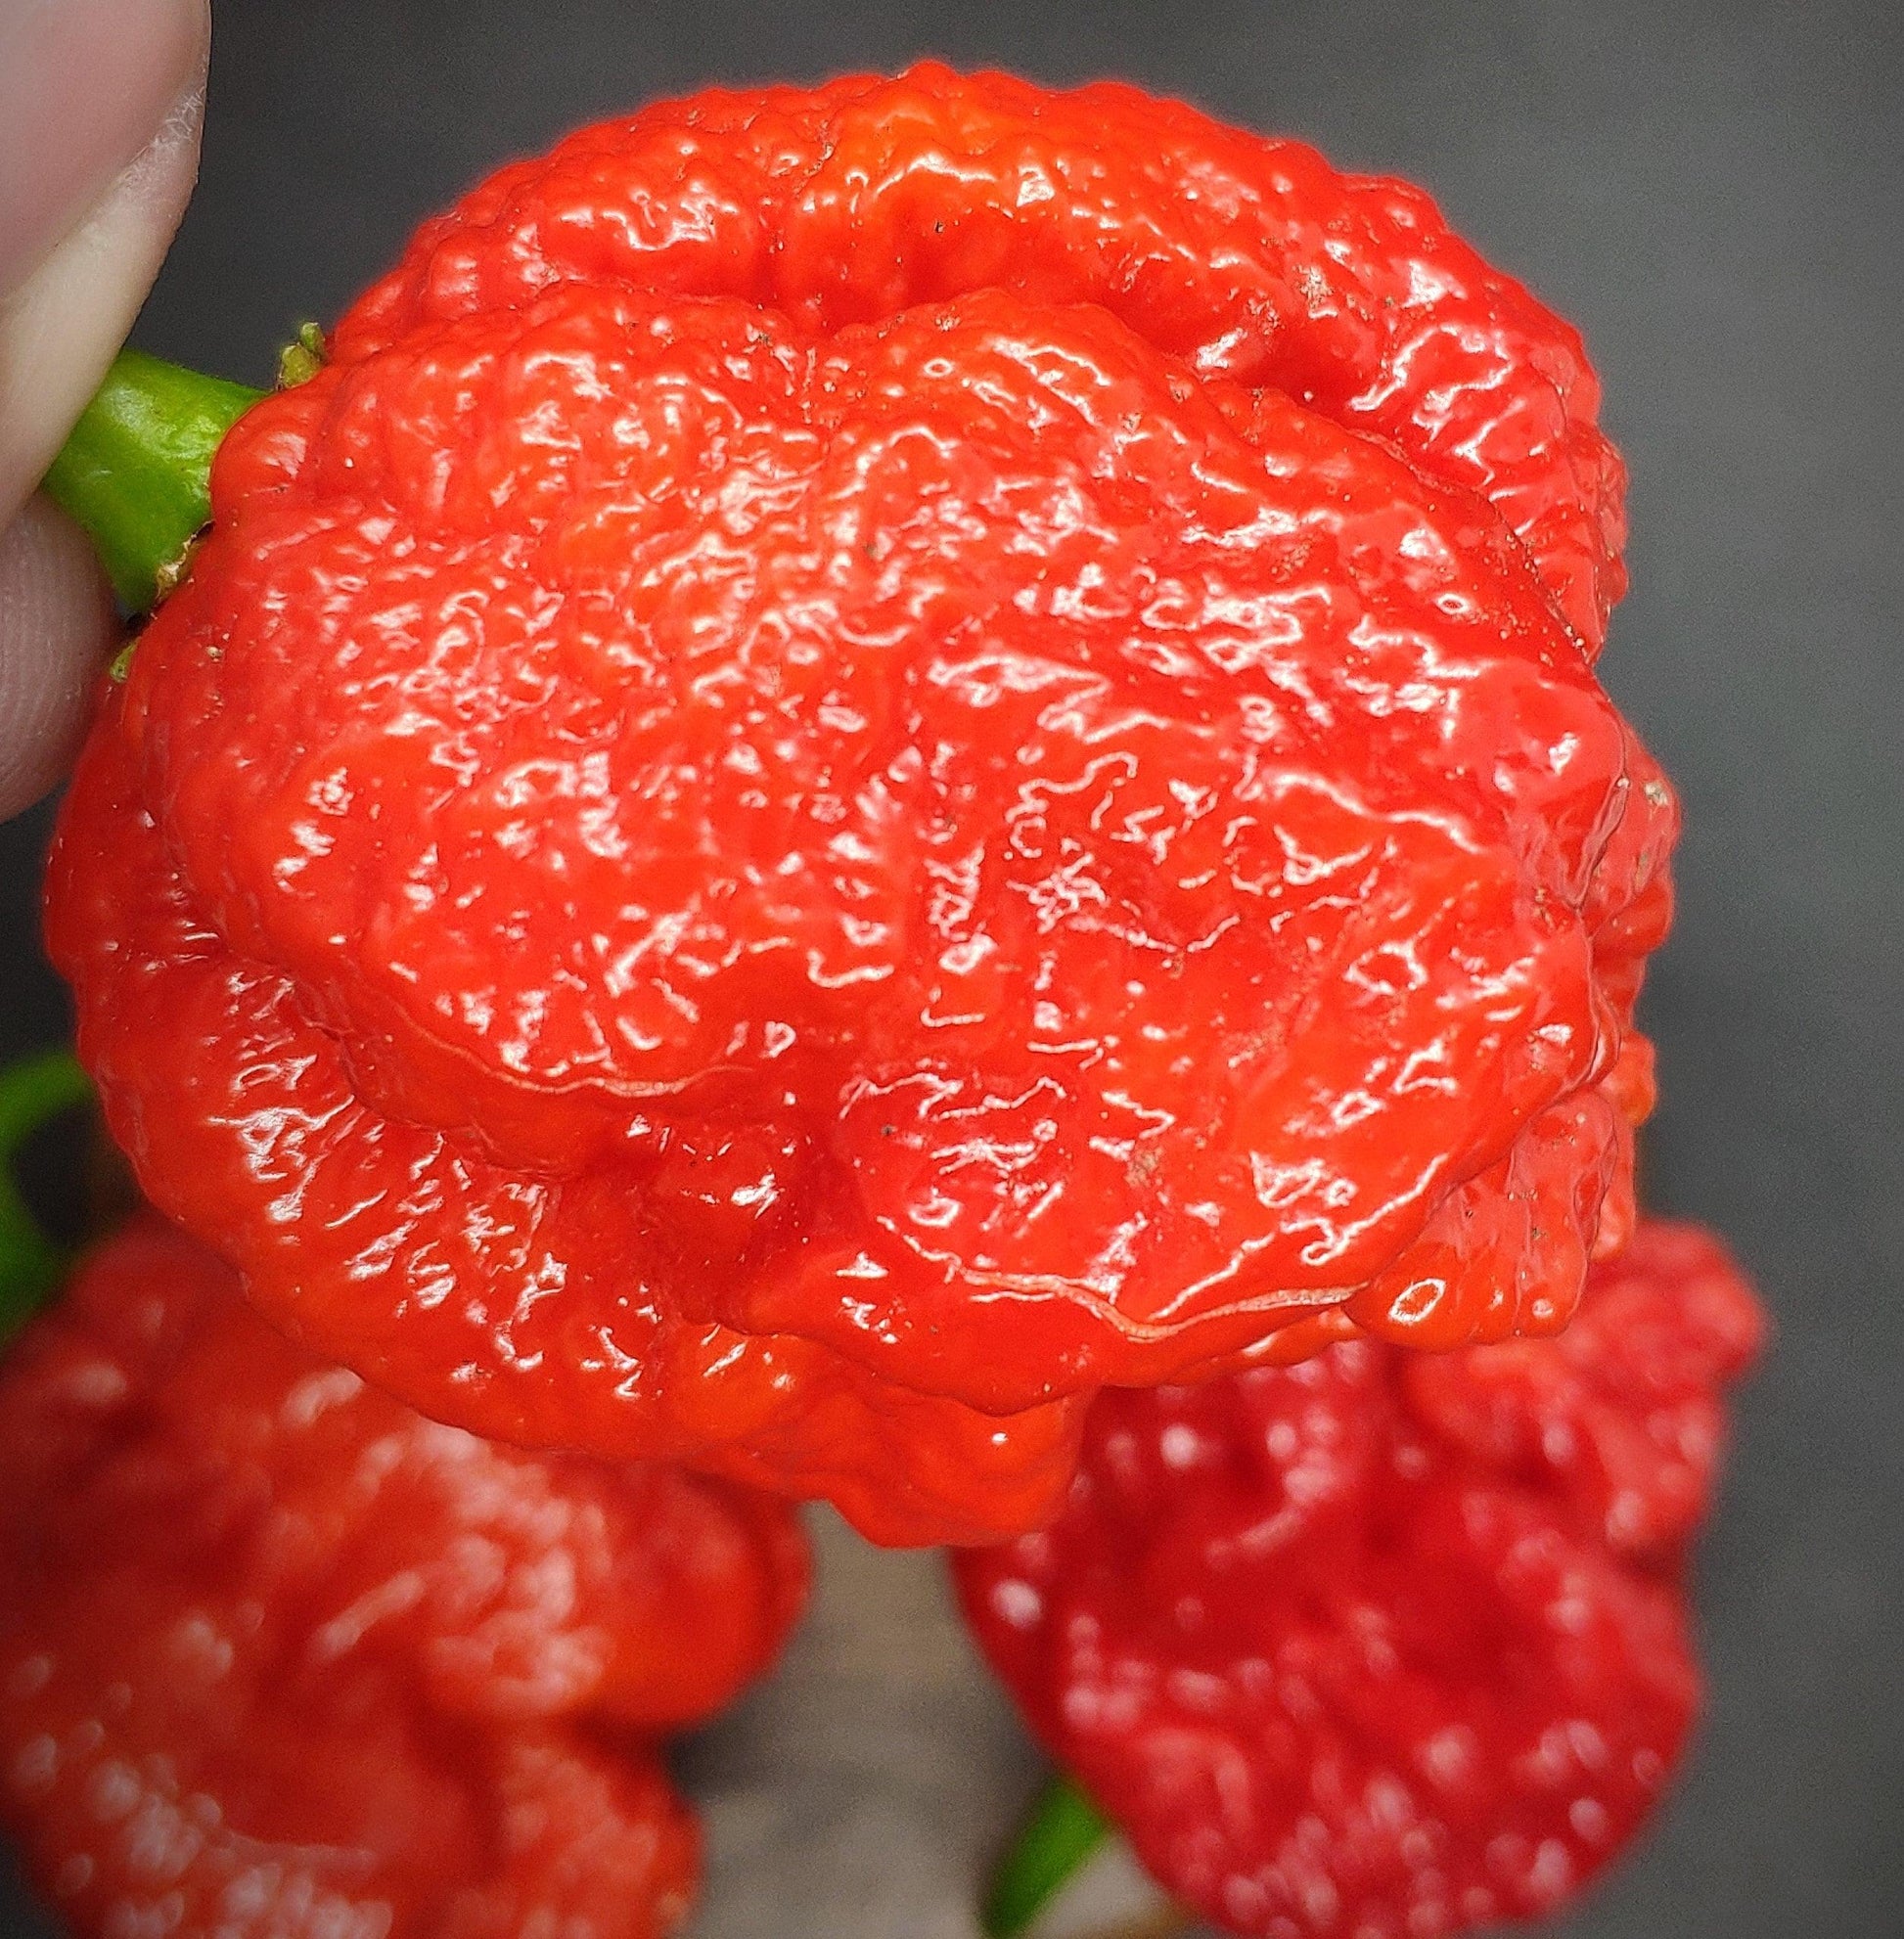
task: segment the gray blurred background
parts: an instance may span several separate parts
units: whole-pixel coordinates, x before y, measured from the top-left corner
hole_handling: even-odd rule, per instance
[[[1718,1225],[1755,1272],[1781,1328],[1775,1354],[1742,1403],[1734,1469],[1700,1572],[1713,1701],[1692,1773],[1640,1856],[1563,1930],[1576,1939],[1886,1939],[1904,1932],[1904,1306],[1894,1291],[1904,1241],[1898,1102],[1904,1095],[1904,8],[1874,4],[1286,4],[1260,0],[772,5],[760,0],[219,0],[202,187],[135,339],[152,350],[261,383],[299,318],[329,318],[393,254],[411,225],[504,157],[538,148],[574,122],[707,82],[894,67],[925,51],[1061,82],[1112,73],[1191,98],[1229,120],[1308,137],[1339,163],[1421,181],[1474,243],[1582,327],[1607,387],[1606,420],[1632,463],[1632,595],[1617,616],[1604,671],[1685,794],[1679,923],[1647,994],[1665,1100],[1645,1146],[1652,1202]],[[784,1677],[682,1759],[708,1807],[716,1851],[698,1939],[962,1939],[975,1874],[1034,1780],[1036,1764],[949,1626],[932,1558],[871,1556],[828,1530],[829,1588]],[[35,943],[35,877],[50,822],[45,810],[0,830],[0,1056],[59,1039],[66,1012]],[[0,1933],[43,1931],[22,1900],[0,1898]]]

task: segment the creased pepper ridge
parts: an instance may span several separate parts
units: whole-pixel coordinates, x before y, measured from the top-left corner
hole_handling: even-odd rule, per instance
[[[1650,1088],[1630,1002],[1666,912],[1672,799],[1586,666],[1618,583],[1619,477],[1575,337],[1448,234],[1426,199],[1116,88],[1066,96],[925,68],[908,77],[664,104],[505,170],[435,224],[338,327],[332,367],[245,420],[219,454],[212,538],[145,639],[68,812],[52,900],[52,944],[79,989],[83,1043],[158,1199],[236,1259],[263,1306],[425,1407],[491,1432],[681,1456],[837,1500],[890,1540],[1002,1533],[1056,1498],[1079,1396],[1311,1346],[1359,1326],[1437,1343],[1562,1324],[1594,1249],[1630,1221],[1630,1130]],[[200,1069],[151,1055],[129,991],[177,968],[210,1032]],[[88,892],[110,840],[128,844],[119,889]]]

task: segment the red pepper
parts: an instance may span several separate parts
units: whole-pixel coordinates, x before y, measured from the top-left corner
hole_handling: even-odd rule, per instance
[[[699,1833],[661,1767],[658,1738],[723,1705],[771,1660],[802,1601],[808,1563],[793,1511],[775,1499],[666,1467],[624,1467],[498,1448],[434,1423],[286,1343],[243,1303],[227,1270],[184,1238],[144,1216],[85,1259],[58,1307],[11,1349],[0,1382],[0,1813],[35,1880],[75,1933],[420,1939],[651,1939],[674,1928],[698,1875]]]
[[[1045,1745],[1117,1825],[1164,1887],[1224,1928],[1268,1939],[1431,1939],[1499,1920],[1544,1916],[1574,1896],[1632,1837],[1673,1771],[1698,1704],[1699,1679],[1683,1588],[1686,1544],[1708,1504],[1724,1428],[1723,1392],[1758,1351],[1764,1323],[1748,1287],[1715,1240],[1696,1227],[1647,1221],[1622,1258],[1595,1269],[1579,1319],[1558,1339],[1481,1346],[1436,1358],[1352,1341],[1299,1367],[1255,1371],[1200,1387],[1104,1395],[1093,1408],[1072,1501],[1050,1531],[954,1558],[958,1588],[973,1632]],[[1033,1892],[997,1896],[993,1931],[1016,1930]],[[1018,1864],[1006,1877],[1048,1891],[1051,1869]]]
[[[1644,960],[1666,924],[1673,799],[1590,667],[1621,580],[1621,476],[1576,335],[1452,235],[1426,197],[1117,86],[1065,93],[926,67],[898,79],[703,95],[587,130],[480,185],[341,319],[328,366],[241,418],[211,473],[211,530],[107,701],[67,805],[49,894],[49,941],[78,1000],[82,1050],[150,1195],[238,1266],[263,1311],[431,1414],[519,1441],[671,1459],[837,1503],[881,1541],[983,1540],[1032,1525],[1061,1499],[1086,1399],[1365,1333],[1439,1346],[1564,1325],[1587,1266],[1630,1228],[1631,1128],[1651,1105],[1650,1052],[1630,1016]]]

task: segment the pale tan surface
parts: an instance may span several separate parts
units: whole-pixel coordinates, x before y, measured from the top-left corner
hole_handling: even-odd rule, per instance
[[[685,1748],[677,1766],[703,1815],[709,1854],[705,1890],[685,1939],[977,1939],[975,1909],[986,1870],[1046,1770],[964,1637],[938,1554],[877,1552],[823,1511],[811,1516],[818,1572],[813,1607],[778,1675],[733,1714]],[[1052,1937],[1113,1931],[1149,1901],[1130,1873],[1111,1869]]]

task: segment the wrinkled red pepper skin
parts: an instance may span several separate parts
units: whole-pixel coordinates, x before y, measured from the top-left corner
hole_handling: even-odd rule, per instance
[[[981,1540],[1032,1526],[1060,1501],[1090,1394],[1213,1374],[1278,1333],[1284,1358],[1361,1332],[1437,1346],[1564,1325],[1592,1256],[1630,1229],[1631,1130],[1652,1100],[1633,996],[1668,915],[1673,797],[1591,671],[1620,570],[1622,476],[1576,335],[1450,233],[1427,197],[1116,86],[1065,94],[926,67],[898,79],[696,96],[588,130],[494,176],[435,222],[337,326],[330,368],[244,418],[216,461],[211,533],[105,705],[65,814],[49,891],[50,947],[77,992],[82,1052],[150,1194],[233,1262],[273,1318],[438,1417],[521,1441],[679,1460],[838,1504],[880,1541]]]
[[[1071,1504],[1050,1531],[954,1558],[956,1579],[971,1629],[1047,1748],[1121,1826],[1163,1885],[1223,1928],[1267,1939],[1435,1939],[1478,1925],[1552,1915],[1630,1840],[1670,1775],[1698,1707],[1700,1681],[1682,1585],[1686,1545],[1709,1501],[1725,1426],[1723,1392],[1758,1351],[1765,1324],[1750,1289],[1714,1239],[1693,1227],[1646,1220],[1623,1257],[1595,1268],[1579,1316],[1565,1334],[1424,1356],[1358,1340],[1305,1363],[1186,1388],[1104,1395],[1093,1408]]]
[[[657,1736],[710,1714],[768,1664],[801,1604],[808,1570],[802,1536],[787,1503],[678,1469],[622,1467],[495,1447],[432,1422],[284,1341],[244,1303],[227,1269],[177,1233],[144,1217],[89,1256],[59,1306],[8,1352],[0,1388],[0,1816],[51,1904],[78,1935],[162,1932],[186,1939],[657,1939],[679,1922],[699,1872],[699,1833],[659,1763]]]

